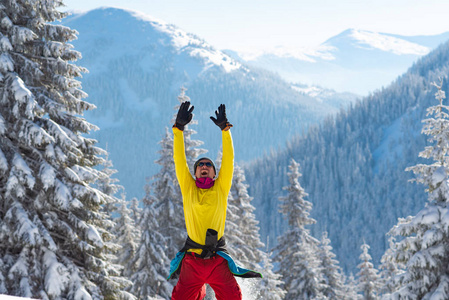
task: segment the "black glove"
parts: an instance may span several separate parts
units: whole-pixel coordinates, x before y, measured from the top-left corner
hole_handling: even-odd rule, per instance
[[[216,117],[217,118],[211,117],[213,116],[210,117],[213,122],[222,130],[228,129],[233,126],[233,125],[229,123],[226,116],[225,106],[226,105],[222,104],[218,107],[218,111],[215,111]]]
[[[178,112],[175,123],[173,127],[176,127],[182,131],[184,130],[184,126],[188,124],[192,119],[193,115],[192,114],[194,107],[193,105],[189,110],[190,103],[191,102],[187,101],[181,104],[179,109]]]

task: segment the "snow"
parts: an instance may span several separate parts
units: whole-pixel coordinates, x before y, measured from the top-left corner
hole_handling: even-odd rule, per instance
[[[68,167],[64,169],[65,173],[70,179],[71,180],[75,182],[81,182],[80,178],[75,171],[70,168],[68,168]]]
[[[90,225],[88,225],[88,227],[87,238],[91,241],[98,247],[100,247],[100,248],[104,246],[103,241],[100,235],[94,226]]]
[[[19,154],[16,153],[13,160],[13,166],[19,174],[23,176],[26,182],[28,187],[32,189],[35,183],[35,179],[32,175],[31,169],[30,169],[26,163]]]
[[[154,22],[153,24],[157,29],[170,35],[173,44],[178,51],[188,51],[192,57],[198,57],[204,59],[206,63],[205,70],[212,65],[221,66],[227,73],[238,69],[242,66],[237,62],[222,52],[216,50],[205,42],[196,37],[181,30],[172,25],[161,22]]]
[[[238,54],[243,60],[248,61],[255,61],[260,58],[264,56],[274,56],[286,58],[293,58],[297,59],[301,61],[315,63],[317,59],[330,60],[334,60],[335,56],[331,52],[337,48],[333,47],[334,46],[321,45],[315,48],[305,48],[307,47],[296,48],[280,46],[271,49],[259,50],[249,49],[239,50]]]
[[[190,52],[190,56],[191,55],[195,57],[199,57],[205,59],[207,63],[205,69],[206,69],[214,65],[221,66],[228,73],[238,69],[242,66],[228,56],[219,51],[213,50],[209,50],[198,48],[196,48]]]
[[[1,21],[1,25],[2,27],[9,28],[13,26],[13,24],[11,20],[7,17],[4,17]]]
[[[417,55],[421,56],[429,53],[431,49],[425,46],[411,42],[399,37],[395,37],[387,34],[362,30],[351,29],[343,33],[345,37],[352,38],[352,45],[361,48],[376,49],[398,55]],[[320,59],[329,61],[337,59],[333,53],[338,52],[339,49],[331,43],[326,42],[314,48],[296,48],[279,46],[271,49],[259,50],[248,49],[238,50],[238,55],[246,61],[254,61],[263,56],[268,55],[287,58],[285,57],[295,58],[299,60],[313,63]]]
[[[84,287],[80,287],[76,292],[74,298],[77,299],[88,300],[92,300],[92,298],[89,293],[88,293]]]
[[[20,227],[18,231],[18,235],[22,239],[26,241],[30,245],[36,245],[39,240],[40,242],[40,236],[39,231],[35,224],[29,219],[27,214],[23,208],[20,204],[16,203],[7,213],[5,217],[11,220],[17,221]]]
[[[69,209],[69,201],[72,199],[71,194],[69,189],[64,183],[57,179],[55,181],[55,199],[59,206],[63,208],[64,209]]]
[[[259,290],[259,280],[261,279],[244,279],[236,277],[237,282],[240,286],[242,293],[242,299],[249,300],[255,300],[259,299],[257,291]]]
[[[432,206],[428,206],[424,208],[416,215],[413,222],[417,227],[419,223],[420,224],[426,225],[430,227],[434,224],[438,223],[439,222],[440,214],[439,210],[436,207]]]
[[[23,103],[26,102],[26,98],[31,98],[32,94],[30,90],[26,87],[22,79],[16,76],[13,81],[11,85],[16,100]],[[2,63],[4,63],[2,57]]]
[[[317,97],[321,92],[323,90],[319,88],[314,86],[298,87],[300,86],[292,86],[293,89],[301,93],[307,94],[308,95],[312,97]]]
[[[448,230],[449,228],[449,209],[445,209],[447,210],[442,210],[441,222],[445,229],[446,230]]]
[[[64,289],[69,280],[68,273],[64,265],[60,264],[57,259],[55,254],[51,251],[46,251],[44,258],[44,265],[46,269],[47,267],[47,272],[45,278],[45,287],[47,294],[51,297],[55,297],[59,296]]]
[[[362,47],[362,45],[366,45],[372,48],[387,52],[393,53],[397,55],[427,55],[431,50],[427,47],[423,46],[398,38],[380,33],[360,30],[352,30],[350,35],[361,44],[357,47]]]
[[[278,74],[289,82],[298,82],[309,85],[318,85],[333,89],[339,92],[351,92],[361,95],[365,95],[389,84],[408,69],[419,57],[427,54],[441,43],[447,41],[447,33],[433,36],[403,36],[352,29],[348,29],[313,48],[294,48],[280,47],[258,51],[243,49],[233,49],[227,50],[230,55],[245,61],[250,65],[269,70]]]
[[[446,172],[446,168],[442,166],[440,167],[438,167],[433,173],[431,178],[432,180],[432,185],[435,186],[439,183],[443,181],[447,177]]]
[[[5,156],[4,157],[4,153],[3,153],[0,148],[0,170],[4,172],[6,172],[8,168],[8,163]]]
[[[101,59],[95,62],[95,68],[90,67],[91,72],[99,72],[103,70],[108,61],[118,57],[135,55],[143,56],[139,49],[152,49],[154,52],[151,60],[145,59],[154,65],[155,58],[163,56],[169,47],[173,47],[178,53],[185,52],[190,56],[204,60],[204,71],[213,66],[217,66],[222,67],[225,72],[231,72],[240,68],[241,66],[238,62],[220,51],[217,50],[203,40],[172,25],[146,14],[136,11],[126,9],[109,7],[104,7],[83,14],[77,15],[67,18],[66,26],[72,27],[72,22],[87,15],[97,15],[97,20],[102,20],[106,19],[102,15],[111,15],[112,22],[102,24],[101,26],[113,32],[117,32],[115,36],[106,38],[99,33],[94,31],[84,35],[84,38],[93,39],[99,46],[97,52],[102,48],[106,49]],[[136,32],[135,28],[139,28],[139,36],[126,34],[132,31]],[[134,20],[129,23],[129,15]],[[120,44],[120,48],[115,46]],[[148,54],[147,50],[143,54]],[[91,47],[87,47],[92,51]]]
[[[9,40],[6,36],[5,36],[0,39],[0,46],[3,51],[11,51],[13,49],[11,44]]]
[[[0,56],[0,69],[5,73],[9,71],[13,71],[14,68],[13,63],[9,54],[5,53],[2,53]]]

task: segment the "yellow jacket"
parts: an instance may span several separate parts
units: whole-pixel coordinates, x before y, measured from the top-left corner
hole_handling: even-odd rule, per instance
[[[222,131],[223,156],[220,170],[213,187],[206,189],[201,189],[196,186],[195,180],[190,173],[186,158],[183,131],[173,126],[174,140],[174,159],[177,178],[181,189],[187,233],[190,238],[198,244],[205,245],[206,229],[215,229],[218,233],[218,240],[222,237],[224,233],[227,207],[227,199],[231,187],[234,168],[234,152],[232,139],[230,130]],[[202,249],[191,249],[191,250],[201,255]]]

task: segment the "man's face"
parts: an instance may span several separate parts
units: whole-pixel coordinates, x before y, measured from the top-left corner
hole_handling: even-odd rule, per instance
[[[200,161],[196,169],[195,176],[197,178],[206,178],[208,177],[212,179],[215,177],[215,172],[212,164],[209,160],[205,159]]]

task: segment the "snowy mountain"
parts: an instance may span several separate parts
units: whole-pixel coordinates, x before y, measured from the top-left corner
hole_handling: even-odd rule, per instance
[[[204,148],[211,150],[208,156],[216,158],[221,142],[218,130],[209,118],[221,103],[226,103],[229,119],[234,124],[233,135],[237,161],[250,160],[283,145],[288,138],[293,136],[354,100],[356,96],[347,94],[342,97],[329,97],[324,101],[301,91],[287,83],[278,76],[264,70],[246,66],[214,48],[195,35],[187,33],[172,25],[137,12],[114,8],[101,8],[86,13],[74,14],[64,19],[62,24],[77,30],[80,36],[73,43],[75,47],[84,57],[77,63],[91,71],[82,78],[83,90],[89,94],[88,101],[96,105],[97,109],[87,113],[85,118],[102,129],[92,135],[102,147],[108,149],[115,168],[119,171],[118,176],[128,195],[142,197],[145,178],[156,173],[158,166],[154,162],[160,149],[158,143],[165,134],[165,127],[171,128],[181,86],[187,87],[187,94],[195,107],[194,117],[200,124],[193,127],[200,134],[195,138],[205,142]]]
[[[387,232],[396,224],[399,217],[404,218],[415,213],[426,205],[427,199],[424,186],[408,182],[414,176],[409,172],[404,172],[405,168],[424,162],[418,155],[426,146],[426,137],[421,134],[427,108],[437,104],[435,98],[436,88],[432,86],[432,82],[439,82],[439,78],[444,78],[443,89],[447,95],[449,87],[447,79],[449,74],[449,43],[445,43],[421,59],[407,72],[386,88],[371,95],[330,119],[313,128],[303,137],[299,136],[290,141],[285,149],[260,159],[246,168],[247,179],[250,194],[254,197],[254,204],[257,208],[256,213],[260,223],[262,237],[269,238],[271,244],[276,243],[276,237],[286,230],[286,226],[280,214],[276,212],[279,204],[278,197],[285,195],[282,187],[288,185],[286,170],[291,158],[300,163],[301,185],[309,195],[308,200],[313,203],[312,217],[318,221],[311,229],[315,237],[319,237],[323,231],[327,231],[338,259],[346,270],[354,272],[357,261],[359,247],[365,242],[371,246],[371,252],[375,266],[379,265],[380,259],[388,245]]]
[[[395,79],[402,74],[420,57],[427,54],[439,45],[449,39],[449,32],[433,36],[404,36],[353,29],[349,29],[329,39],[315,49],[288,49],[280,47],[273,50],[260,53],[227,51],[226,53],[251,65],[265,68],[278,73],[285,79],[292,82],[299,82],[310,85],[320,85],[340,91],[347,91],[362,95],[365,95],[391,83]]]
[[[296,83],[292,83],[291,87],[298,92],[313,98],[318,102],[327,104],[332,106],[336,108],[344,108],[349,104],[353,102],[356,97],[354,93],[344,92],[339,93],[334,90],[317,86],[309,86],[304,84]]]

